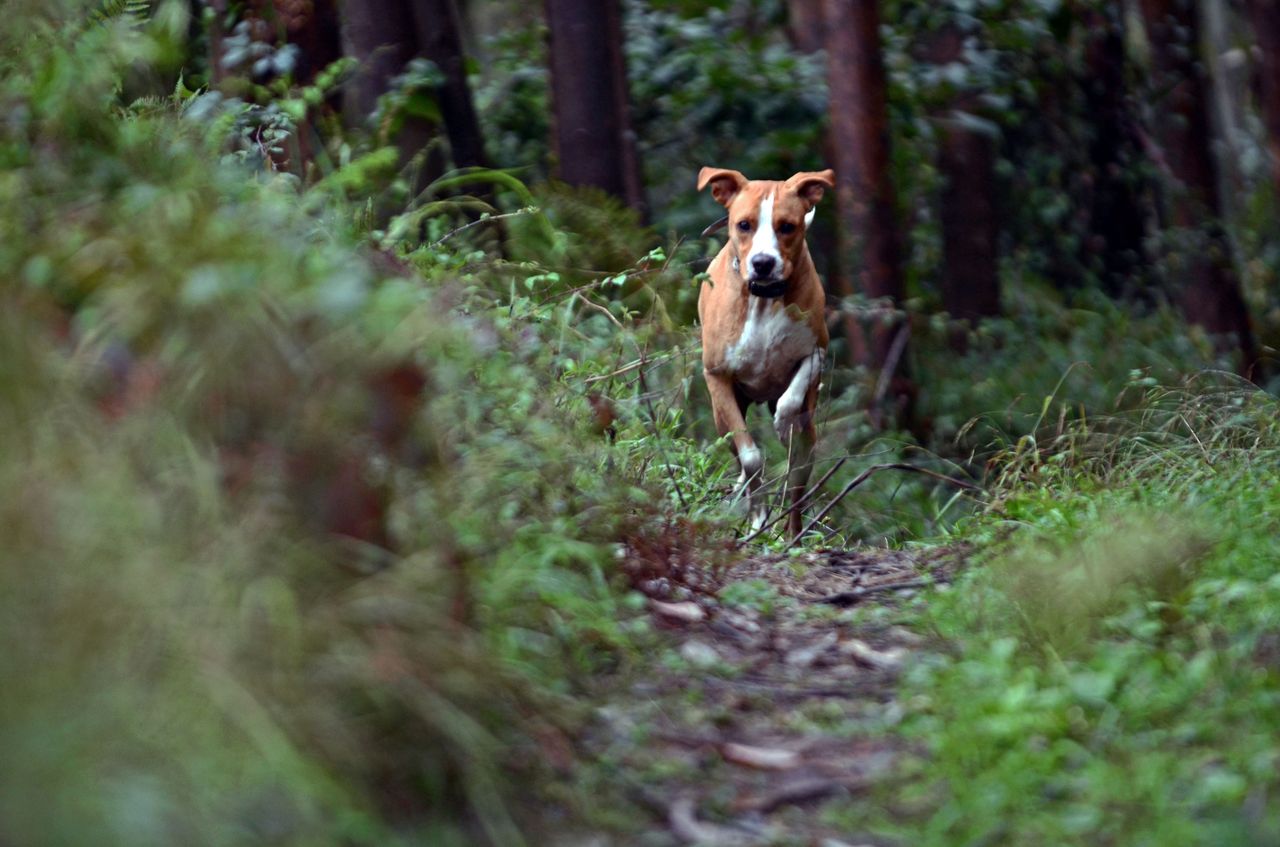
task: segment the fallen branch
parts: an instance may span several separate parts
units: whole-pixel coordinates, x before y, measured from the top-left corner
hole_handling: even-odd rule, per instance
[[[668,822],[673,833],[683,842],[708,847],[743,847],[747,845],[768,843],[769,839],[750,835],[727,827],[698,821],[693,800],[688,796],[679,798],[673,802],[668,813]]]
[[[886,583],[863,587],[859,586],[847,591],[839,592],[814,599],[809,602],[843,606],[851,605],[870,595],[878,593],[913,589],[932,586],[940,583],[936,580],[917,579],[896,583]]]
[[[743,798],[734,803],[734,810],[740,812],[754,812],[768,815],[784,805],[797,804],[825,798],[844,790],[861,790],[867,787],[865,781],[839,780],[818,777],[793,782],[766,794]]]

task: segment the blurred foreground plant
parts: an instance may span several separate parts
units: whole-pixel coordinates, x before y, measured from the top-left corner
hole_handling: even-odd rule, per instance
[[[53,7],[25,21],[32,49],[19,49],[8,26],[0,59],[0,98],[11,117],[0,124],[0,227],[23,236],[0,243],[0,483],[0,527],[0,633],[13,647],[0,656],[0,842],[43,843],[522,843],[512,784],[541,773],[541,745],[557,736],[556,694],[574,674],[623,652],[637,634],[606,571],[618,540],[659,513],[643,483],[609,478],[603,440],[578,438],[590,425],[559,404],[520,343],[521,328],[453,312],[460,288],[443,279],[431,287],[393,257],[361,251],[329,206],[306,210],[291,181],[253,178],[169,108],[122,108],[119,79],[157,50],[156,24],[105,20],[84,27],[74,8]]]

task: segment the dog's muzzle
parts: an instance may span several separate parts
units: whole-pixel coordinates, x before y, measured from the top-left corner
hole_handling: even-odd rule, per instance
[[[749,291],[752,295],[767,298],[775,298],[782,295],[786,288],[786,281],[780,277],[780,259],[766,253],[758,253],[750,257],[748,264],[751,272],[748,278]]]
[[[750,295],[770,299],[776,298],[784,295],[787,285],[786,280],[769,277],[753,278],[746,279]],[[735,255],[732,259],[732,268],[735,273],[741,274],[741,262]]]

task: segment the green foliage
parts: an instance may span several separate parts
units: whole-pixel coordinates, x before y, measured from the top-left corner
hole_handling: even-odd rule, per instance
[[[891,801],[912,823],[895,822],[850,805],[837,814],[846,823],[867,824],[866,813],[923,845],[979,840],[1007,843],[1243,844],[1272,842],[1280,831],[1280,820],[1257,800],[1276,789],[1275,606],[1280,585],[1274,574],[1275,497],[1280,488],[1275,461],[1280,442],[1275,398],[1236,386],[1198,382],[1181,391],[1152,390],[1138,410],[1104,425],[1077,423],[1071,434],[1035,450],[1032,463],[1021,446],[1007,457],[1017,473],[1007,477],[999,508],[964,531],[982,541],[1019,529],[948,593],[911,612],[916,624],[934,628],[953,648],[910,671],[902,702],[912,704],[902,731],[928,751],[918,777]]]
[[[1229,368],[1229,360],[1218,357],[1206,335],[1188,328],[1182,318],[1168,306],[1137,312],[1093,289],[1068,296],[1031,277],[1005,277],[1012,294],[1006,299],[1006,317],[988,320],[965,333],[966,350],[961,356],[952,353],[956,327],[939,316],[922,325],[915,335],[914,363],[931,375],[921,390],[921,413],[931,421],[934,444],[983,454],[1044,424],[1055,429],[1078,417],[1106,417],[1141,400],[1141,392],[1125,391],[1147,379],[1167,384],[1202,368]]]
[[[503,771],[535,776],[518,729],[533,713],[555,717],[554,693],[619,656],[643,633],[606,570],[625,532],[643,532],[654,514],[655,473],[611,473],[606,441],[589,431],[585,398],[558,384],[539,330],[542,312],[449,313],[450,287],[473,278],[454,272],[430,287],[392,260],[365,257],[344,227],[345,210],[306,214],[291,179],[252,179],[241,158],[219,159],[226,134],[205,141],[199,124],[159,107],[125,112],[115,105],[118,75],[152,49],[149,33],[90,29],[71,46],[51,27],[37,31],[44,50],[7,56],[0,95],[17,118],[0,126],[0,223],[23,236],[0,247],[5,274],[0,470],[6,531],[0,628],[14,646],[0,662],[3,833],[15,840],[118,843],[395,843],[398,838],[521,843]]]

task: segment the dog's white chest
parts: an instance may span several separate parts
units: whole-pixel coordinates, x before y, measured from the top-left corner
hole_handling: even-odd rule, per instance
[[[775,399],[786,387],[799,362],[814,351],[817,338],[803,316],[788,313],[781,300],[750,297],[747,315],[740,337],[729,347],[726,356],[726,364],[739,383],[753,392],[775,395],[766,399]]]

